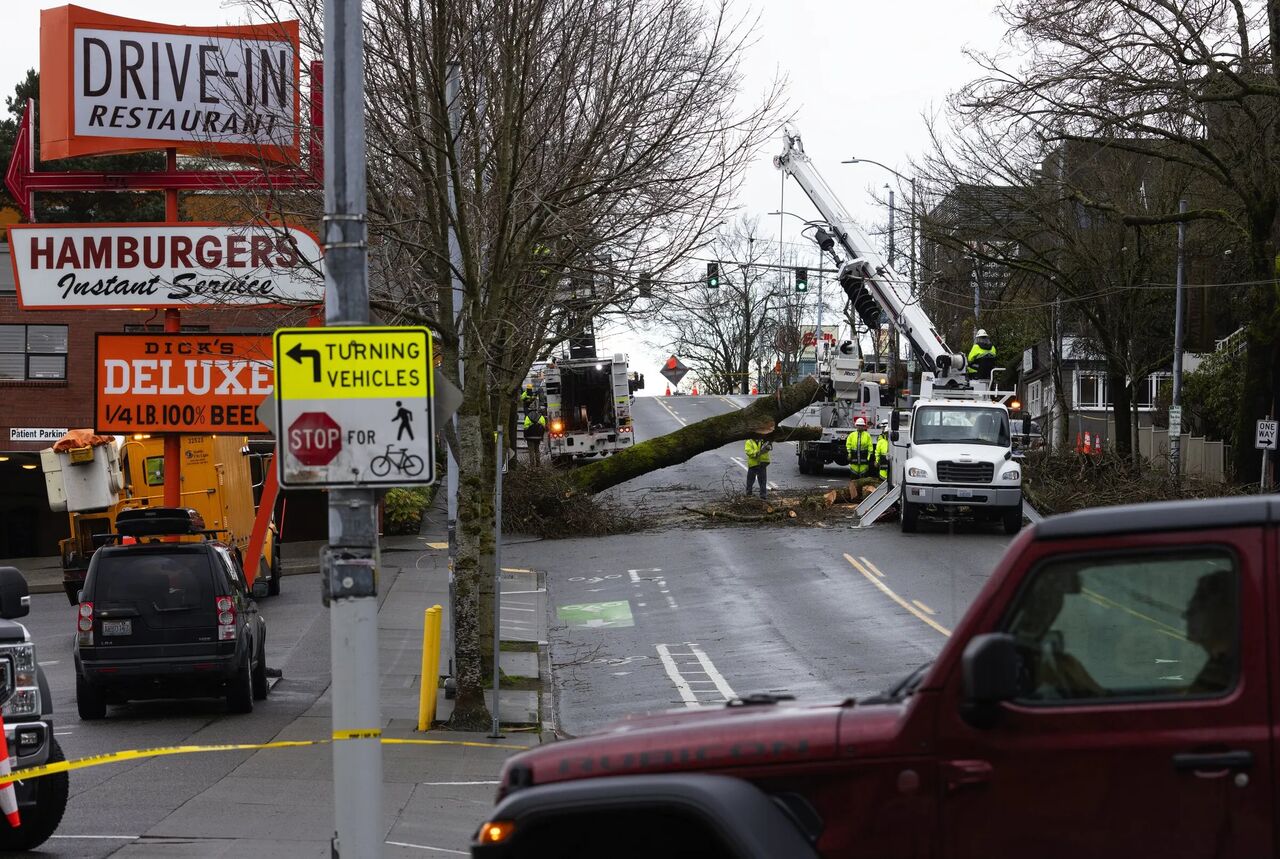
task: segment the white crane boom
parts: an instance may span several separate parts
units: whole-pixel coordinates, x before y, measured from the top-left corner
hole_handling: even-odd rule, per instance
[[[896,329],[909,340],[918,356],[925,364],[925,370],[963,382],[966,360],[963,355],[951,352],[918,302],[911,296],[909,287],[875,249],[871,242],[849,215],[804,151],[800,136],[784,128],[784,151],[773,159],[775,166],[796,180],[834,233],[833,237],[848,256],[844,261],[827,246],[840,265],[839,279],[859,315],[868,322],[868,295],[890,318]]]

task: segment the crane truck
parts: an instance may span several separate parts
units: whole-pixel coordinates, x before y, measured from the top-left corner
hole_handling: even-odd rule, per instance
[[[890,385],[885,371],[859,357],[853,341],[845,340],[835,349],[829,349],[818,364],[820,396],[793,419],[788,419],[787,425],[819,426],[822,433],[818,439],[795,442],[800,474],[821,474],[828,463],[848,465],[846,440],[858,418],[864,419],[874,435],[886,423],[894,405],[894,388]]]
[[[59,444],[40,452],[51,511],[67,513],[71,536],[59,542],[65,592],[72,605],[78,602],[92,555],[114,530],[116,514],[125,509],[163,505],[165,480],[163,438],[146,436],[137,438],[97,437],[98,443],[58,450]],[[254,460],[244,436],[184,435],[182,439],[182,506],[197,509],[211,528],[224,532],[224,538],[242,554],[245,566],[260,595],[277,595],[280,590],[279,527],[273,516],[276,497],[273,468],[265,462],[257,463],[262,480],[254,482]],[[262,529],[257,541],[262,548],[251,570],[249,562],[256,529]]]
[[[1007,534],[1017,533],[1022,524],[1022,476],[1020,463],[1014,459],[1009,407],[1014,391],[999,391],[992,380],[966,377],[966,357],[949,348],[906,283],[858,227],[805,153],[800,135],[787,128],[782,153],[774,158],[775,166],[798,182],[828,227],[816,230],[815,241],[836,263],[839,281],[855,311],[871,331],[879,329],[882,310],[898,333],[907,338],[922,370],[919,387],[904,427],[900,411],[893,410],[888,431],[891,437],[889,478],[857,508],[860,525],[870,525],[897,503],[903,532],[915,532],[921,513],[947,513],[964,508],[979,518],[999,520]]]

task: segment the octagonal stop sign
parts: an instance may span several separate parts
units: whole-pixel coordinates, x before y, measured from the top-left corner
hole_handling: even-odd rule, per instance
[[[342,446],[340,426],[325,412],[303,412],[288,428],[287,442],[289,452],[301,463],[308,466],[327,466],[339,453]]]

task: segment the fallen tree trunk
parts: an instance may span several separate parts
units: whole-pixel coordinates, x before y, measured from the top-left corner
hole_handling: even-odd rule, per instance
[[[813,440],[821,437],[820,427],[781,428],[779,423],[813,402],[818,392],[817,380],[813,376],[760,399],[743,409],[705,419],[674,432],[636,445],[627,450],[569,472],[566,476],[580,492],[597,493],[643,474],[685,462],[695,456],[733,442],[753,438],[775,441]]]

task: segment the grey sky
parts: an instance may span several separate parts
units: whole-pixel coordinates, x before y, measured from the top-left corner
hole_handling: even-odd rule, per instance
[[[893,177],[872,165],[843,166],[838,162],[851,156],[876,159],[902,171],[926,143],[922,115],[939,109],[949,92],[973,77],[977,69],[961,54],[964,48],[992,49],[1003,31],[992,12],[993,0],[760,0],[739,0],[738,14],[758,17],[757,38],[742,66],[746,73],[744,98],[761,92],[777,73],[788,78],[790,101],[808,152],[853,215],[868,224],[885,220],[884,209],[874,205],[870,194]],[[38,66],[39,10],[62,4],[35,0],[6,0],[4,29],[0,31],[0,91],[6,95],[26,69]],[[241,21],[243,12],[223,0],[80,0],[79,5],[125,16],[173,24],[214,25]],[[778,218],[762,217],[778,208],[780,180],[770,161],[780,145],[771,141],[747,173],[739,201],[741,213],[761,216],[760,238],[777,240]],[[663,390],[658,369],[666,354],[644,342],[648,338],[631,331],[610,331],[601,350],[629,352],[633,365],[647,376],[647,394]],[[816,214],[795,184],[787,183],[784,208],[807,218]],[[783,239],[797,241],[799,221],[784,218]]]

